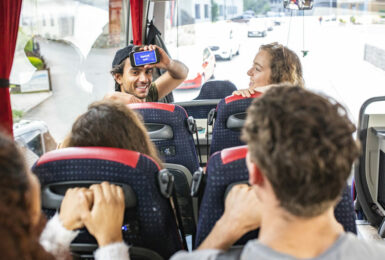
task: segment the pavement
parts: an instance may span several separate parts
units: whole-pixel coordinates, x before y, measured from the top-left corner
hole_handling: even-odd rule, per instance
[[[52,96],[52,92],[48,90],[48,92],[27,93],[17,94],[12,94],[10,95],[12,108],[14,110],[18,110],[23,112],[23,114],[31,110],[40,104],[44,101]]]

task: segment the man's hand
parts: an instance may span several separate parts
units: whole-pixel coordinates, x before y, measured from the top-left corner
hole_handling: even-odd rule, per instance
[[[257,92],[256,90],[252,89],[243,89],[241,90],[237,90],[232,93],[234,95],[242,95],[240,96],[250,98],[251,96],[252,95]]]
[[[225,211],[222,217],[225,223],[232,223],[229,225],[232,225],[243,234],[256,229],[260,226],[261,218],[261,214],[259,205],[259,201],[257,197],[253,188],[245,184],[237,185],[232,188],[226,199],[225,204]]]
[[[123,191],[121,187],[105,182],[97,185],[93,185],[89,188],[93,193],[94,202],[91,210],[84,211],[82,215],[82,219],[87,229],[96,239],[100,248],[101,247],[113,243],[123,241],[121,228],[123,221],[125,205]]]
[[[82,228],[84,225],[81,219],[81,214],[83,213],[82,209],[90,209],[93,203],[93,195],[90,191],[85,188],[73,188],[67,190],[61,205],[59,217],[62,224],[67,230],[72,230]]]
[[[170,65],[172,61],[167,54],[163,49],[155,45],[148,45],[143,47],[139,49],[142,51],[148,51],[157,49],[159,53],[160,57],[160,59],[158,63],[154,64],[149,64],[144,66],[144,69],[148,69],[156,67],[157,68],[168,70]]]
[[[106,94],[103,100],[107,100],[119,102],[124,104],[139,103],[145,102],[145,99],[141,99],[134,96],[134,95],[122,92],[112,92],[114,93],[110,93]]]
[[[255,193],[252,188],[247,185],[237,185],[232,188],[225,201],[225,211],[221,218],[218,220],[213,229],[205,240],[201,244],[198,249],[217,249],[226,250],[231,247],[234,243],[246,233],[256,229],[260,226],[261,216],[259,209],[259,202]]]

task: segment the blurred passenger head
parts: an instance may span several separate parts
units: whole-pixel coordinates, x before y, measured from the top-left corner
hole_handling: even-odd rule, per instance
[[[70,133],[64,141],[62,147],[85,147],[89,146],[110,147],[119,148],[136,151],[150,156],[158,162],[161,166],[161,162],[157,155],[156,150],[147,133],[146,129],[138,117],[136,113],[123,104],[111,101],[97,101],[88,106],[88,111],[77,118],[73,125]]]
[[[12,139],[0,133],[0,238],[0,250],[2,259],[53,259],[53,257],[42,248],[39,242],[39,237],[45,223],[45,220],[41,213],[40,194],[40,186],[36,177],[26,168],[23,156],[18,149]]]
[[[271,185],[274,194],[281,208],[295,216],[304,217],[313,217],[323,213],[336,203],[344,187],[351,170],[352,164],[359,154],[359,148],[352,136],[356,128],[348,118],[345,109],[334,100],[329,100],[299,87],[291,87],[284,86],[271,88],[261,98],[255,99],[249,109],[242,137],[249,147],[248,164],[249,169],[255,167],[259,169],[263,178],[268,180]]]
[[[247,73],[250,77],[249,88],[253,88],[265,86],[273,84],[286,83],[303,87],[304,83],[302,73],[302,67],[298,56],[293,51],[282,45],[277,43],[270,43],[272,44],[261,45],[259,51],[253,61],[253,66],[249,69]]]

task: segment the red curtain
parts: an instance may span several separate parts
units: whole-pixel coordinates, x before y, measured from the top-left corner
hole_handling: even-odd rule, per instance
[[[133,40],[135,45],[141,45],[142,43],[142,31],[143,11],[143,0],[130,0],[131,10],[132,23],[133,33]]]
[[[0,41],[0,55],[1,59],[0,66],[0,126],[2,127],[11,134],[13,133],[12,128],[13,123],[12,120],[12,113],[9,92],[9,78],[12,66],[17,38],[22,0],[0,0],[0,30],[1,34]]]

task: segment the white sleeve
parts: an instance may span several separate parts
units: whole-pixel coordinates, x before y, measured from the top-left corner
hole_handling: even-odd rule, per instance
[[[56,213],[48,222],[40,237],[40,243],[44,249],[54,255],[57,260],[66,259],[70,253],[69,247],[72,240],[78,235],[79,231],[74,231],[68,230],[64,228],[59,218],[59,215]]]
[[[119,243],[114,243],[98,248],[95,252],[95,260],[130,260],[129,255],[128,246],[123,242],[117,242]]]
[[[202,250],[196,250],[191,252],[183,251],[179,251],[173,255],[170,259],[171,260],[215,260],[217,257],[219,253],[223,252],[222,250],[214,249],[206,249]]]

